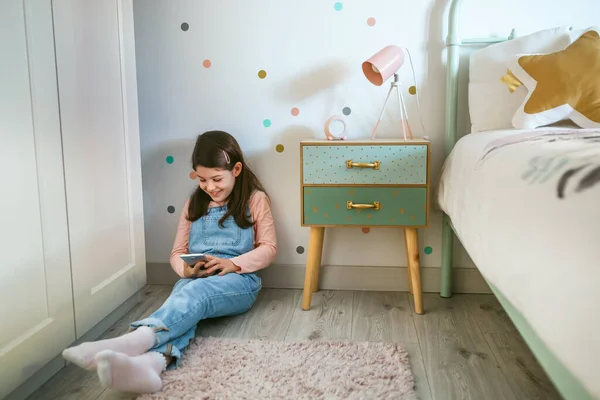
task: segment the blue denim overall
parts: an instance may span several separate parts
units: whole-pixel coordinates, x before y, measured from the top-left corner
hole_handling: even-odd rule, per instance
[[[154,347],[149,349],[175,358],[175,362],[169,365],[169,369],[178,366],[184,351],[194,337],[197,324],[202,319],[241,314],[249,310],[254,303],[261,288],[261,278],[254,273],[240,274],[234,272],[222,276],[214,275],[206,278],[190,279],[180,279],[175,285],[172,292],[163,305],[149,317],[132,323],[130,327],[132,330],[141,326],[148,326],[155,329],[157,342]],[[209,208],[208,213],[192,223],[189,236],[189,253],[205,253],[221,258],[231,258],[250,251],[254,248],[254,231],[252,227],[245,229],[239,227],[231,215],[224,222],[224,228],[219,227],[219,220],[227,210],[227,205]]]

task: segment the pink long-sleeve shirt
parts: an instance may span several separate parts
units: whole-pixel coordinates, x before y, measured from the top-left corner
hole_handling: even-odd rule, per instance
[[[254,230],[254,249],[242,255],[231,258],[231,261],[237,266],[241,268],[237,273],[248,273],[255,272],[266,267],[271,264],[275,257],[277,249],[275,228],[269,200],[266,194],[261,191],[255,191],[250,199],[249,203],[252,220],[255,221]],[[190,200],[188,198],[180,215],[179,222],[170,258],[170,264],[173,269],[180,277],[184,278],[184,262],[179,255],[189,253],[189,236],[190,228],[192,223],[187,219]],[[213,207],[218,204],[211,202],[208,207]]]

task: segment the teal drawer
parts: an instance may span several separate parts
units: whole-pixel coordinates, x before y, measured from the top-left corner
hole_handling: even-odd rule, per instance
[[[302,145],[301,153],[302,157],[302,179],[304,184],[404,184],[423,185],[427,184],[428,146],[425,144],[359,145],[327,144],[321,145],[311,145]],[[349,159],[353,163],[363,163],[368,165],[349,167],[348,163]],[[379,162],[379,170],[372,167],[375,162]]]
[[[303,225],[313,225],[328,226],[332,225],[383,226],[405,226],[422,227],[427,225],[427,187],[382,187],[364,186],[352,187],[330,186],[312,186],[303,188],[302,206],[303,216],[302,215]],[[378,210],[372,208],[358,209],[354,208],[348,209],[349,200],[354,205],[372,205],[378,202],[379,206]]]

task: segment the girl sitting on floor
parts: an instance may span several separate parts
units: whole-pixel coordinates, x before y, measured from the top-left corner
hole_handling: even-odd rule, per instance
[[[203,319],[241,314],[249,310],[254,303],[261,288],[261,279],[255,272],[270,265],[276,254],[276,236],[269,198],[258,179],[246,164],[241,150],[234,137],[224,131],[208,131],[198,137],[192,154],[192,167],[199,180],[199,186],[183,207],[170,259],[171,268],[181,277],[162,306],[147,318],[131,323],[130,332],[116,338],[84,343],[64,350],[62,354],[65,359],[87,370],[97,370],[100,381],[104,387],[127,392],[146,393],[158,391],[162,388],[161,372],[178,366],[184,351],[194,337],[197,324]],[[205,253],[208,259],[189,266],[181,259],[180,254]]]

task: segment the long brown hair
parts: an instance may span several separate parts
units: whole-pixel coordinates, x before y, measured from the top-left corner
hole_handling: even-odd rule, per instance
[[[227,211],[219,221],[219,225],[223,227],[224,220],[232,214],[237,225],[242,228],[248,228],[254,225],[247,208],[250,197],[255,190],[266,192],[258,179],[248,166],[238,143],[232,135],[224,131],[212,130],[198,136],[191,159],[192,168],[195,170],[198,165],[207,168],[217,168],[232,171],[237,162],[241,162],[242,166],[241,172],[235,179],[234,187],[227,202]],[[207,213],[209,204],[212,200],[210,196],[198,186],[191,197],[188,213],[188,220],[195,221]]]

